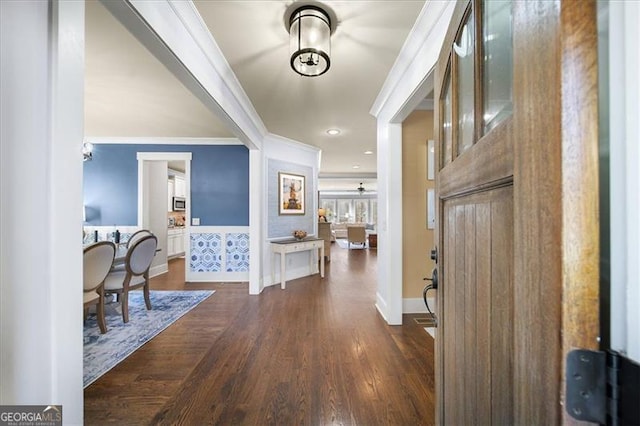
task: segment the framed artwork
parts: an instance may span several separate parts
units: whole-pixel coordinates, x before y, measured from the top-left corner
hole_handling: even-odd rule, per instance
[[[279,172],[278,175],[279,201],[279,215],[305,215],[305,176]]]

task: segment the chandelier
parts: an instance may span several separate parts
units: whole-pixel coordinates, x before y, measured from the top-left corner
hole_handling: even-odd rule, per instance
[[[361,195],[365,192],[365,188],[363,187],[363,183],[361,182],[359,187],[357,189],[360,195]]]
[[[331,18],[325,10],[315,5],[307,5],[294,10],[289,19],[290,49],[291,53],[290,64],[294,71],[300,75],[312,77],[324,74],[330,68],[330,54]]]

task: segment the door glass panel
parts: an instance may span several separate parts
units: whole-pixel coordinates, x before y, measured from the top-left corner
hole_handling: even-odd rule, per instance
[[[483,80],[484,102],[483,130],[485,134],[512,113],[512,59],[513,55],[512,48],[512,0],[492,0],[483,2],[483,48],[484,56],[483,60],[484,72]]]
[[[442,145],[442,155],[441,168],[450,163],[452,159],[452,107],[451,82],[450,73],[448,72],[444,85],[443,91],[444,95],[442,99],[442,107],[443,121],[442,136],[443,140]]]
[[[457,76],[458,86],[457,123],[458,127],[457,142],[457,155],[461,154],[472,146],[474,142],[474,54],[475,32],[473,21],[473,11],[467,18],[453,47],[454,51],[458,57]]]

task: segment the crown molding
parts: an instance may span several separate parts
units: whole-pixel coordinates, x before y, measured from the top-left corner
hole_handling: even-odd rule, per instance
[[[84,138],[84,142],[89,142],[93,144],[130,144],[153,145],[244,145],[238,138],[209,138],[157,137],[92,137],[88,136]]]
[[[426,2],[399,54],[379,93],[370,110],[370,114],[379,119],[383,118],[390,122],[410,99],[424,99],[428,92],[425,83],[429,74],[437,62],[440,51],[456,2],[439,0],[431,0]]]

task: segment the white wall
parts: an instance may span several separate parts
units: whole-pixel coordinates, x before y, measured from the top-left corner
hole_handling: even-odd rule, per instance
[[[317,177],[319,168],[320,152],[318,148],[310,146],[275,135],[269,134],[264,140],[262,145],[263,161],[262,166],[263,174],[262,191],[263,195],[262,204],[264,208],[262,223],[263,236],[268,235],[268,213],[266,209],[268,204],[267,177],[269,159],[284,161],[312,168],[313,179],[305,185],[311,185],[314,196],[307,200],[307,208],[312,215],[317,211]],[[310,252],[287,254],[287,280],[299,278],[309,274],[309,258]],[[268,239],[264,239],[262,246],[262,286],[260,290],[265,286],[272,285],[271,278],[271,253]],[[276,265],[276,283],[279,283],[279,269]],[[317,221],[314,221],[314,233],[317,234]]]
[[[638,51],[637,42],[640,36],[640,4],[636,2],[610,2],[609,41],[610,55],[609,59],[610,79],[610,122],[611,248],[611,346],[613,350],[623,352],[636,361],[640,362],[640,251],[640,133],[640,86],[638,82],[638,75],[640,71],[640,55]]]
[[[50,1],[13,2],[1,1],[0,6],[0,91],[0,170],[1,182],[0,201],[0,404],[63,404],[64,424],[82,424],[83,412],[82,369],[82,172],[84,35],[84,2]]]
[[[143,195],[143,227],[151,230],[158,239],[158,247],[162,249],[155,256],[151,266],[150,275],[154,276],[168,271],[167,258],[167,239],[168,235],[167,222],[167,197],[168,185],[167,181],[168,165],[167,161],[143,161],[144,186]]]
[[[378,167],[378,283],[376,298],[376,308],[389,324],[396,325],[402,324],[402,285],[403,281],[402,268],[403,251],[402,237],[402,124],[386,123],[379,121],[377,137]]]

